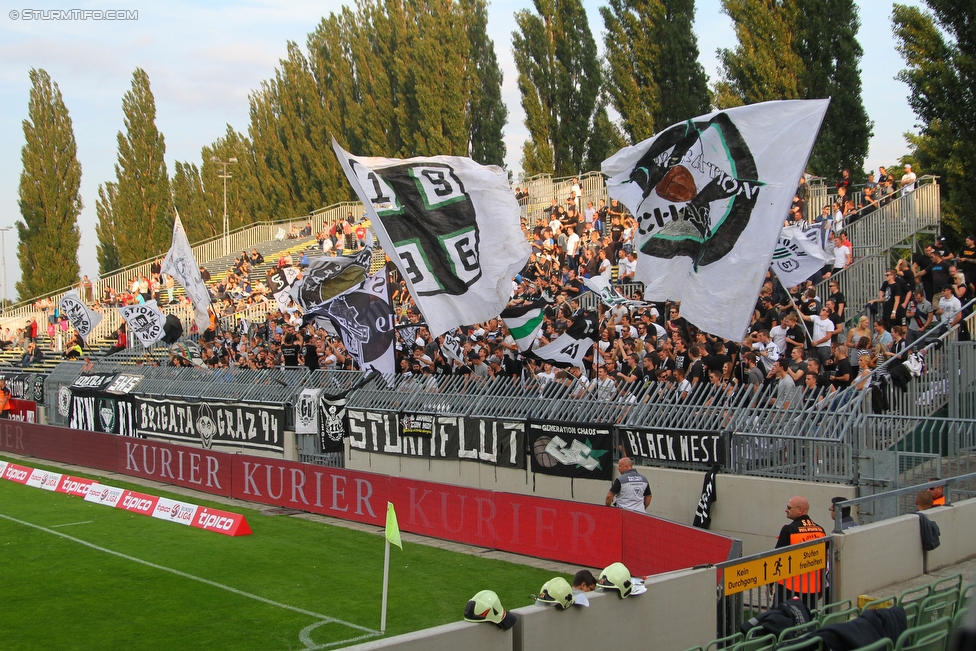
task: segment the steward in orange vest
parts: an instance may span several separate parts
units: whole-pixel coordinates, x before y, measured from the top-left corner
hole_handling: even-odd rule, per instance
[[[782,527],[775,547],[779,548],[826,537],[826,532],[821,526],[812,521],[808,514],[809,510],[809,503],[805,498],[797,496],[790,499],[786,511],[787,516],[792,522]],[[819,569],[811,572],[786,579],[779,583],[788,591],[805,595],[811,595],[820,592],[822,585],[822,573]]]

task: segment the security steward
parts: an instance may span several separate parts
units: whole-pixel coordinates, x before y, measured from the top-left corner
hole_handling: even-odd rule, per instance
[[[652,496],[648,480],[642,475],[636,472],[632,460],[628,457],[622,457],[618,462],[618,469],[620,476],[614,480],[605,500],[606,507],[615,506],[641,513],[645,513]]]
[[[809,501],[805,498],[798,495],[789,500],[786,510],[786,515],[792,521],[781,529],[775,548],[780,548],[817,539],[826,537],[826,531],[809,517]],[[798,595],[811,610],[817,607],[817,596],[822,586],[821,570],[816,570],[811,572],[788,578],[779,582],[778,590],[779,600],[784,601]]]

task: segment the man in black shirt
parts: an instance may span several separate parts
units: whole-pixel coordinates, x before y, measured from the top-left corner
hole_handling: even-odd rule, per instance
[[[317,337],[309,334],[303,338],[304,343],[301,349],[301,354],[304,365],[311,371],[319,370],[319,358],[318,349],[316,343]]]
[[[826,366],[830,374],[831,383],[836,389],[840,390],[850,386],[853,378],[853,372],[851,364],[848,358],[848,350],[846,345],[838,345],[835,350],[833,357],[827,361]]]
[[[284,367],[299,367],[299,356],[302,348],[296,342],[296,335],[289,333],[284,337],[284,343],[281,347],[281,354],[283,361]]]

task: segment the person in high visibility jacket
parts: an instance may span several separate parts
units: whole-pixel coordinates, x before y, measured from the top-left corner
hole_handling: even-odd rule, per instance
[[[933,500],[933,506],[941,506],[945,505],[944,486],[937,486],[927,489],[931,492]],[[939,478],[930,478],[929,481],[939,481]]]
[[[807,499],[801,496],[795,496],[789,500],[786,510],[786,515],[790,519],[790,523],[782,527],[775,547],[779,548],[826,537],[826,531],[809,517],[809,503]],[[816,596],[822,589],[822,573],[819,569],[811,572],[788,578],[779,582],[781,589],[781,597],[788,599],[795,595],[801,596],[810,608],[816,607]]]

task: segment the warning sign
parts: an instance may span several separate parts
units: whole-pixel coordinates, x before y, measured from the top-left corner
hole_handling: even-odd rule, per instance
[[[787,578],[826,568],[827,561],[826,544],[821,543],[798,549],[789,549],[756,559],[725,567],[723,571],[723,588],[726,596],[768,584],[777,582]]]

